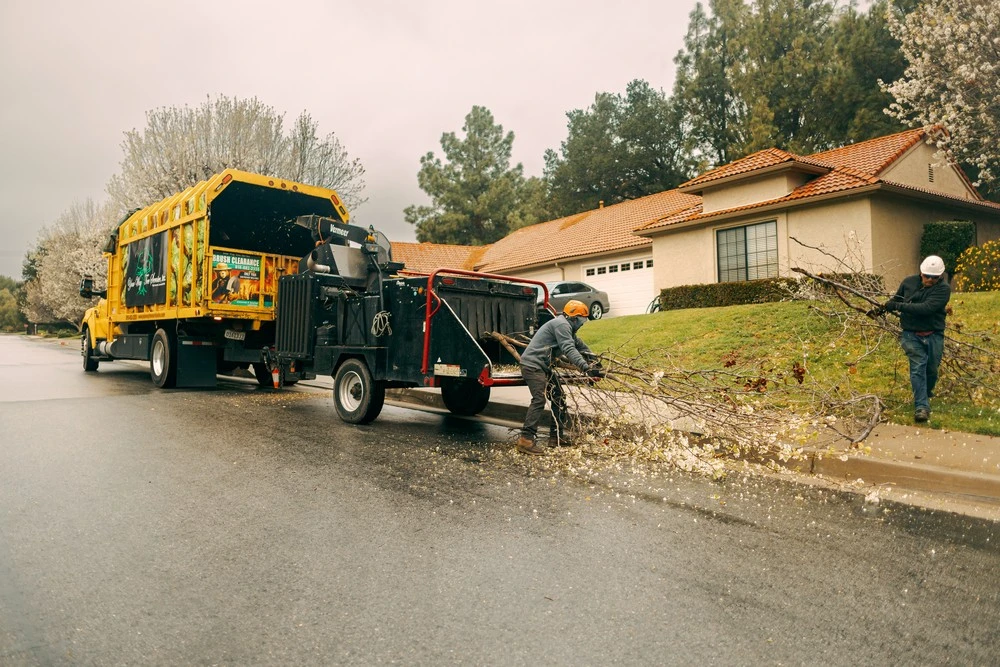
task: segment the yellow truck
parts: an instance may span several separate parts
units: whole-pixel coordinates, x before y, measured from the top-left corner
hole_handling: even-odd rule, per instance
[[[260,384],[271,384],[266,357],[275,340],[275,316],[279,277],[297,273],[316,243],[310,231],[296,224],[297,217],[315,215],[346,223],[350,215],[334,190],[228,169],[181,192],[130,214],[111,234],[104,252],[107,262],[107,289],[95,292],[93,278],[85,275],[80,288],[81,297],[101,296],[98,304],[85,312],[82,325],[81,348],[84,371],[96,371],[100,362],[127,359],[149,361],[152,380],[159,387],[215,387],[217,374],[252,367]],[[284,384],[296,381],[295,368],[287,369]]]

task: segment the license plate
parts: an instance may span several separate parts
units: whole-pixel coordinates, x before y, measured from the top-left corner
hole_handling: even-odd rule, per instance
[[[245,341],[245,332],[226,329],[224,335],[226,339],[241,341]]]

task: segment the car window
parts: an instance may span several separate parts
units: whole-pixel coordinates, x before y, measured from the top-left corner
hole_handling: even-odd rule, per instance
[[[581,283],[570,283],[571,292],[576,293],[587,291],[586,286]]]
[[[559,295],[565,292],[566,285],[562,284],[558,284],[550,288],[550,294],[554,296],[555,295]]]

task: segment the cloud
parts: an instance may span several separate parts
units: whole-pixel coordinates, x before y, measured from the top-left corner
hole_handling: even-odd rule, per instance
[[[523,163],[528,175],[541,175],[544,149],[557,148],[566,135],[566,111],[589,106],[598,91],[622,92],[629,81],[640,78],[669,91],[674,79],[673,57],[680,48],[694,0],[671,2],[636,1],[613,4],[591,0],[482,3],[446,0],[400,3],[379,0],[357,3],[312,0],[143,3],[108,0],[35,2],[8,0],[0,8],[0,86],[6,98],[0,110],[0,274],[19,276],[22,257],[43,226],[52,222],[75,201],[104,198],[104,185],[118,169],[122,133],[145,125],[145,112],[157,107],[199,104],[211,95],[255,97],[285,113],[289,122],[304,109],[313,115],[323,133],[335,131],[351,155],[361,159],[367,170],[367,203],[354,212],[357,222],[375,225],[395,240],[414,240],[414,229],[403,221],[402,209],[427,200],[415,182],[421,154],[440,151],[440,134],[459,130],[472,105],[486,105],[505,129],[515,132],[514,160]]]

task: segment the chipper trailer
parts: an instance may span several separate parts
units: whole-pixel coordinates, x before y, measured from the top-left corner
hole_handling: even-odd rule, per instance
[[[548,308],[548,294],[544,283],[512,277],[441,268],[426,276],[400,276],[403,265],[392,261],[387,249],[374,242],[371,233],[333,219],[305,215],[297,222],[310,229],[320,244],[303,261],[302,272],[279,279],[276,344],[268,362],[280,381],[291,368],[301,377],[333,376],[333,396],[338,415],[348,423],[368,423],[380,414],[387,388],[439,387],[444,404],[451,412],[463,415],[478,414],[489,401],[491,387],[524,384],[513,351],[504,341],[510,337],[533,335],[538,322],[537,293],[541,289]]]
[[[97,292],[92,277],[84,276],[80,295],[103,297],[83,317],[81,344],[84,371],[94,372],[102,362],[124,359],[149,361],[152,380],[159,387],[212,387],[217,374],[251,366],[261,386],[282,386],[323,375],[334,378],[334,399],[340,418],[352,423],[368,423],[379,415],[387,388],[438,387],[446,406],[456,414],[474,415],[486,407],[492,386],[524,384],[507,338],[533,335],[540,319],[552,312],[535,306],[539,289],[548,309],[548,292],[543,282],[442,268],[427,276],[403,275],[404,265],[392,260],[390,243],[382,233],[349,224],[348,212],[334,191],[229,169],[174,196],[130,214],[112,233],[104,253],[108,262],[107,289]]]

